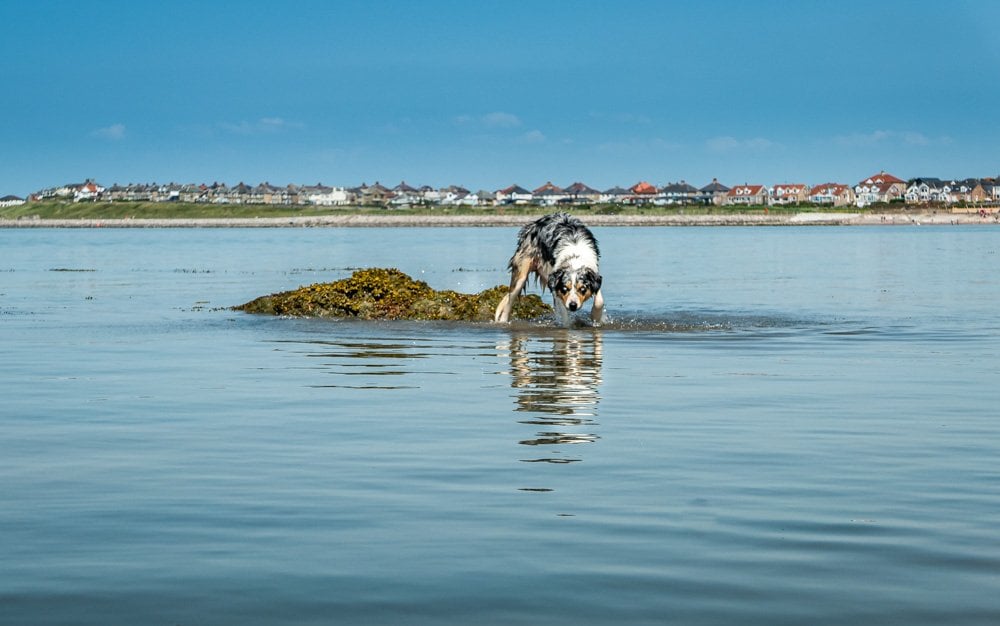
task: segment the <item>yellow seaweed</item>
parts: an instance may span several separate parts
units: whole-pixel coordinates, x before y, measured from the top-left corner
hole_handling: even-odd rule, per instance
[[[233,308],[247,313],[307,317],[355,318],[369,320],[425,320],[492,321],[495,308],[508,289],[503,286],[497,286],[475,294],[465,294],[450,290],[437,291],[395,268],[369,268],[355,271],[350,277],[329,283],[319,283],[284,292],[263,296]],[[552,309],[536,294],[519,297],[512,318],[531,319],[550,313]]]

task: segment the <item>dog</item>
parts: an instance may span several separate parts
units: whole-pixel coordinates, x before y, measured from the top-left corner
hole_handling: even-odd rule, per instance
[[[496,308],[494,322],[509,322],[515,301],[524,290],[531,273],[553,294],[553,305],[560,325],[569,326],[571,313],[579,310],[589,298],[593,297],[591,319],[596,326],[605,323],[604,301],[601,290],[602,277],[599,271],[599,249],[596,239],[590,230],[578,219],[565,213],[553,213],[526,225],[519,231],[516,249],[508,264],[511,277],[509,289]]]

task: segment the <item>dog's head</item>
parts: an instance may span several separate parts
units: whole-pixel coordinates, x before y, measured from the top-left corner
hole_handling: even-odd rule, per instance
[[[591,268],[581,268],[577,269],[559,268],[549,276],[548,285],[553,294],[561,300],[569,311],[576,311],[580,309],[586,300],[592,296],[600,289],[602,282],[602,276]]]

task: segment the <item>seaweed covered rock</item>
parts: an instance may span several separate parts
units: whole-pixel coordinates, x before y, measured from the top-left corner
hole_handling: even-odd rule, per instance
[[[383,319],[491,321],[496,307],[508,288],[502,286],[493,287],[476,294],[465,294],[449,290],[438,291],[396,269],[372,268],[356,271],[348,278],[329,283],[319,283],[284,292],[263,296],[233,308],[250,313],[312,317],[342,317],[372,320]],[[530,319],[544,315],[552,310],[539,296],[532,294],[519,297],[513,313],[513,318]]]

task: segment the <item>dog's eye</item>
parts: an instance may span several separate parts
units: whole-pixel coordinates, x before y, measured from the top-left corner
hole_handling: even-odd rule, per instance
[[[565,284],[561,284],[558,286],[558,290],[561,294],[565,294],[569,292],[571,290]]]
[[[582,295],[587,293],[588,292],[588,288],[586,284],[580,284],[577,288],[578,293]]]

